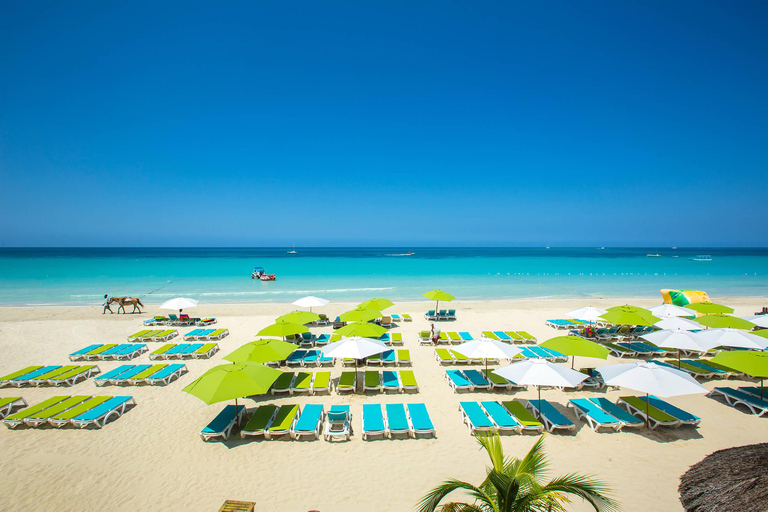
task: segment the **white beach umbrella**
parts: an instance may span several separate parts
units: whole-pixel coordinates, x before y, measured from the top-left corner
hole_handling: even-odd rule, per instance
[[[574,387],[587,378],[587,375],[569,368],[552,363],[544,359],[528,359],[526,360],[512,363],[504,367],[491,371],[494,373],[518,384],[525,385],[533,385],[537,386],[538,392],[538,397],[540,402],[540,386]]]
[[[687,330],[675,329],[677,330],[662,330],[642,335],[640,337],[660,347],[678,349],[678,367],[680,367],[680,354],[681,350],[703,352],[713,347],[705,340],[699,334]]]
[[[656,306],[649,309],[654,316],[661,318],[669,318],[685,316],[696,316],[696,311],[694,310],[671,304],[662,304],[657,306]]]
[[[457,346],[453,350],[469,358],[482,358],[485,362],[487,372],[487,359],[508,359],[510,360],[523,351],[517,347],[497,340],[486,338],[467,341]]]
[[[600,316],[607,313],[607,310],[588,306],[586,307],[578,308],[570,311],[566,313],[566,317],[569,318],[584,320],[591,322],[596,322]]]
[[[660,321],[655,323],[654,326],[658,327],[665,330],[700,330],[706,328],[699,323],[689,319],[678,317],[669,317],[663,319]]]
[[[717,329],[709,329],[699,332],[700,336],[712,347],[724,346],[728,347],[752,349],[762,350],[768,347],[768,339],[741,330],[730,328],[719,328]]]
[[[355,359],[355,380],[357,383],[357,360],[377,354],[380,354],[390,349],[383,341],[371,338],[357,337],[343,337],[340,341],[334,342],[322,347],[321,351],[324,356],[334,358],[351,358]]]
[[[757,326],[764,328],[768,328],[768,314],[762,314],[760,315],[753,315],[742,317],[743,319],[753,323]]]
[[[630,363],[609,365],[596,368],[603,378],[605,384],[629,388],[646,394],[646,428],[648,425],[649,394],[653,394],[663,397],[667,397],[708,392],[708,390],[687,373],[680,370],[649,362]]]
[[[311,312],[311,307],[319,307],[327,305],[331,301],[313,296],[306,296],[295,301],[291,304],[301,307],[309,307]]]
[[[179,297],[177,298],[171,299],[163,303],[160,307],[160,309],[179,310],[186,308],[190,308],[198,306],[198,301],[193,299]]]

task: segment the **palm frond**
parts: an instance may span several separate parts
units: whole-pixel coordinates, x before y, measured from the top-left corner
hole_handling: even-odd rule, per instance
[[[466,491],[478,501],[487,508],[481,508],[481,510],[495,511],[495,507],[493,502],[488,495],[484,493],[481,489],[469,483],[458,480],[452,479],[442,483],[433,489],[422,498],[417,505],[419,512],[434,512],[439,510],[440,503],[449,493],[459,490]]]
[[[590,475],[574,474],[568,474],[554,479],[541,488],[543,492],[548,492],[552,491],[562,493],[578,496],[591,504],[596,511],[604,512],[619,510],[620,506],[619,502],[612,498],[610,494],[610,489],[606,484]]]
[[[450,502],[440,506],[439,512],[485,512],[489,509],[485,508],[482,508],[476,505],[463,503],[458,503]]]
[[[478,442],[487,453],[491,461],[491,466],[495,469],[500,471],[503,470],[505,461],[502,444],[500,438],[497,434],[485,434],[481,435],[477,435],[476,438]]]
[[[516,474],[528,474],[538,481],[540,479],[545,477],[548,471],[549,465],[548,459],[544,450],[544,440],[545,436],[543,433],[537,440],[529,451],[520,461],[516,468]]]

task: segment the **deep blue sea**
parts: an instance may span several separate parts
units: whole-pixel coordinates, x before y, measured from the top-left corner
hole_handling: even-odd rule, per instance
[[[728,296],[768,296],[768,249],[650,248],[297,248],[298,254],[287,255],[288,248],[179,249],[155,248],[0,249],[0,305],[76,304],[98,304],[103,294],[139,296],[145,303],[154,304],[181,295],[212,303],[290,302],[309,293],[335,301],[385,297],[395,300],[421,300],[421,293],[438,287],[462,299],[593,297],[658,297],[661,288],[706,290],[713,298]],[[249,278],[254,266],[261,266],[278,277],[275,282],[263,282]],[[700,254],[712,255],[712,261],[699,262],[688,259]],[[661,257],[647,257],[650,252]]]

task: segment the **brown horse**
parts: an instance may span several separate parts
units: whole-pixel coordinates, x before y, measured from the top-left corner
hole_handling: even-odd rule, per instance
[[[138,298],[128,297],[113,297],[110,299],[110,303],[118,303],[118,309],[117,313],[119,314],[121,309],[125,315],[126,314],[125,307],[127,305],[133,305],[134,309],[133,308],[132,314],[138,311],[140,313],[142,312],[139,306],[144,307],[143,303]]]

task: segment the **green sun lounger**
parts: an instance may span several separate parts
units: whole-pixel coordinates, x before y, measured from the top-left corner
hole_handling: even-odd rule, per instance
[[[393,345],[403,345],[403,342],[402,333],[396,332],[394,333],[390,333],[390,344]]]
[[[413,371],[411,370],[400,370],[399,374],[402,390],[405,391],[418,392],[419,388],[418,384]]]
[[[450,349],[449,351],[451,355],[455,360],[455,364],[469,364],[470,362],[470,358],[454,350]]]
[[[72,353],[68,356],[71,361],[74,361],[84,359],[87,354],[102,347],[102,344],[93,344]]]
[[[217,343],[206,343],[201,347],[190,354],[196,359],[206,359],[212,357],[219,349]]]
[[[26,383],[34,386],[38,386],[43,384],[47,384],[49,378],[53,378],[61,374],[64,374],[74,369],[79,368],[79,365],[64,365],[66,366],[61,366],[53,370],[36,376],[36,377],[29,379]]]
[[[450,331],[446,333],[451,343],[460,343],[463,341],[461,337],[458,332],[454,332]]]
[[[310,393],[310,385],[312,381],[313,374],[308,372],[298,372],[296,375],[292,385],[290,389],[290,394],[292,395],[295,393]]]
[[[412,363],[410,355],[410,351],[407,349],[399,349],[396,351],[397,361],[397,365],[402,366],[408,366],[412,365]]]
[[[490,381],[492,389],[511,389],[512,385],[511,381],[494,373],[492,369],[484,369],[480,370],[482,374],[486,379]]]
[[[151,352],[149,355],[149,359],[152,360],[164,359],[166,358],[165,354],[170,350],[174,349],[178,345],[174,343],[169,343],[162,346],[156,350]]]
[[[514,342],[520,342],[525,341],[525,338],[517,332],[515,331],[503,331],[506,335],[510,337]]]
[[[91,397],[86,395],[69,397],[54,405],[38,412],[33,414],[27,414],[23,421],[28,427],[36,427],[44,424],[48,424],[48,419],[51,417],[61,413],[78,405]]]
[[[453,365],[456,361],[449,350],[445,348],[435,348],[435,357],[439,364],[444,365]]]
[[[0,419],[1,419],[13,413],[15,408],[22,408],[27,406],[26,401],[21,397],[5,397],[0,399]]]
[[[60,428],[69,424],[73,418],[77,417],[98,406],[112,398],[109,396],[96,396],[90,398],[71,408],[48,418],[48,423],[56,428]]]
[[[529,412],[522,403],[516,400],[509,401],[503,401],[502,404],[518,422],[522,427],[522,432],[541,433],[544,429],[544,425]]]
[[[289,405],[284,405],[280,407],[266,432],[266,438],[269,439],[290,433],[297,420],[299,410],[299,406],[294,404]]]
[[[13,373],[0,377],[0,386],[10,383],[10,381],[23,376],[39,370],[43,368],[43,366],[28,366],[28,367]]]
[[[364,391],[382,391],[382,387],[381,376],[379,371],[366,371],[364,377]]]
[[[63,385],[73,386],[80,379],[84,380],[90,377],[91,375],[99,373],[98,365],[85,365],[83,366],[79,366],[68,371],[49,378],[47,383],[54,386]]]
[[[274,405],[262,405],[257,408],[253,415],[245,426],[241,431],[241,438],[249,437],[264,436],[267,429],[277,413],[278,407]]]
[[[69,396],[55,396],[44,401],[15,413],[8,416],[1,421],[9,428],[14,428],[24,423],[24,419],[31,416],[39,413],[44,410],[57,404],[71,397]]]
[[[324,392],[330,393],[331,389],[331,371],[320,371],[314,373],[314,379],[312,380],[311,389],[312,394],[316,394]]]
[[[337,393],[350,392],[356,392],[356,373],[352,371],[343,371],[336,386]]]
[[[680,425],[687,425],[696,426],[700,423],[701,418],[679,408],[653,395],[649,395],[647,399],[649,404],[666,413],[676,418],[680,421]],[[642,401],[646,402],[646,397],[642,396],[637,397]]]
[[[279,376],[273,384],[271,388],[271,394],[286,393],[290,393],[291,385],[295,376],[294,372],[285,372]]]
[[[500,340],[499,336],[497,335],[492,331],[482,331],[482,335],[487,338],[495,340]]]
[[[631,413],[644,419],[648,416],[648,424],[651,429],[655,429],[659,426],[667,426],[674,427],[679,425],[680,421],[679,419],[659,409],[636,396],[623,396],[619,398],[620,405],[622,405]],[[646,416],[646,409],[648,412]]]
[[[137,385],[139,384],[156,373],[170,365],[166,364],[155,364],[132,376],[126,379],[125,381],[133,385]]]
[[[366,364],[369,365],[377,365],[377,366],[381,365],[381,354],[375,354],[366,358]]]

